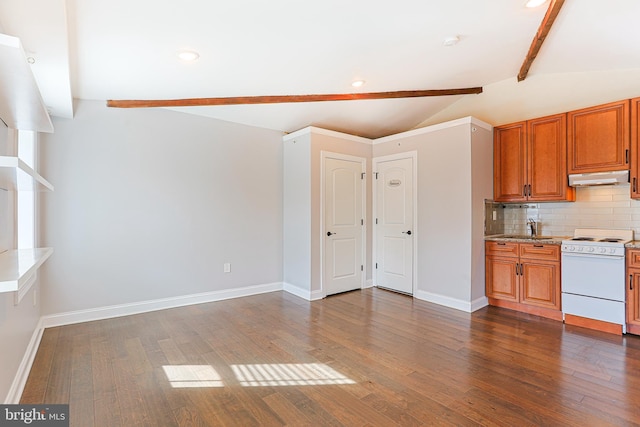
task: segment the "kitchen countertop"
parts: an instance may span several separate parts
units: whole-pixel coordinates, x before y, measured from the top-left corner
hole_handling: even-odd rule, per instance
[[[640,240],[635,240],[625,244],[625,248],[636,249],[640,249]]]
[[[570,238],[570,236],[541,236],[534,238],[529,237],[531,236],[509,235],[500,234],[500,235],[485,236],[483,240],[488,241],[509,242],[520,243],[530,243],[553,244],[560,245],[562,241]],[[637,241],[638,244],[638,248],[640,248],[640,241]]]

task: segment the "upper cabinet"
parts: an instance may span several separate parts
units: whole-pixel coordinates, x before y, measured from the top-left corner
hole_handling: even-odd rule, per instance
[[[531,201],[539,202],[546,201],[575,201],[575,189],[568,187],[566,160],[566,113],[550,116],[494,128],[494,200],[504,202]]]
[[[567,114],[568,120],[568,174],[581,173],[602,172],[629,169],[629,118],[630,100],[616,102],[570,112]]]
[[[494,201],[519,201],[526,200],[526,122],[520,122],[494,128]]]
[[[631,141],[630,176],[631,198],[638,199],[640,198],[640,184],[639,180],[640,164],[640,143],[639,139],[640,113],[640,98],[631,99]]]

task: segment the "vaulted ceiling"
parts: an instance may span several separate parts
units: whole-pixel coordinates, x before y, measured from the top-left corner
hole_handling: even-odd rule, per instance
[[[271,95],[292,95],[461,88],[487,85],[516,77],[548,5],[532,9],[524,8],[525,0],[449,0],[351,1],[249,0],[223,1],[197,0],[167,1],[139,0],[0,0],[0,25],[4,33],[20,37],[27,55],[36,59],[32,67],[47,106],[55,117],[73,117],[73,98],[97,100],[118,99],[158,99]],[[530,75],[550,73],[640,68],[640,26],[635,22],[640,14],[639,0],[567,0],[530,71]],[[183,112],[287,132],[312,125],[368,137],[379,137],[410,129],[463,97],[449,96],[426,98],[178,108]],[[178,60],[177,53],[185,49],[199,52],[199,60],[189,63]],[[444,39],[455,36],[460,40],[454,46],[444,46]],[[351,87],[351,82],[361,79],[367,82],[361,88]]]

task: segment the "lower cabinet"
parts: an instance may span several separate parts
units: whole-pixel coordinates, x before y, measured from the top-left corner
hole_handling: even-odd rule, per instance
[[[627,333],[640,334],[640,254],[640,250],[636,249],[627,249],[626,257],[627,267],[627,299],[626,303],[627,317]]]
[[[560,246],[547,244],[500,242],[487,241],[485,245],[486,253],[486,294],[491,305],[499,306],[526,312],[562,321],[561,304],[560,271]]]

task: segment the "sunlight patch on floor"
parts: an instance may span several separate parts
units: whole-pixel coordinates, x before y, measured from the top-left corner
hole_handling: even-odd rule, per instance
[[[339,373],[327,365],[319,363],[304,363],[300,364],[252,364],[230,365],[240,385],[249,387],[260,386],[288,386],[311,385],[324,385],[355,384],[355,382],[347,377]]]
[[[168,380],[173,388],[188,388],[211,387],[225,387],[222,379],[215,369],[209,365],[165,365],[163,368]]]

